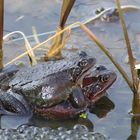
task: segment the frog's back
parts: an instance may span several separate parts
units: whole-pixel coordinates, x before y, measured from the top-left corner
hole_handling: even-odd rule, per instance
[[[27,83],[29,83],[33,81],[38,81],[43,79],[49,75],[58,73],[60,71],[66,70],[76,66],[79,60],[80,60],[80,56],[75,57],[70,59],[67,59],[56,61],[43,62],[33,66],[25,67],[18,72],[17,73],[15,76],[15,77],[10,83],[10,85],[23,85]]]

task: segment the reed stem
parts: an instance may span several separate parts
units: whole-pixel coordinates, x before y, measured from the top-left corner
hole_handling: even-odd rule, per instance
[[[0,69],[4,68],[3,67],[3,31],[4,17],[4,0],[0,0]]]
[[[75,2],[75,0],[63,0],[63,3],[61,11],[60,24],[61,25],[59,25],[61,29],[63,29],[67,20],[68,17],[73,6]]]
[[[42,46],[51,40],[55,38],[61,34],[69,29],[73,29],[71,28],[77,25],[81,25],[80,26],[88,35],[98,46],[109,58],[116,67],[118,70],[122,75],[125,80],[132,91],[134,92],[133,85],[133,84],[123,69],[115,60],[109,52],[101,42],[97,38],[86,26],[79,22],[75,22],[77,23],[74,23],[65,28],[56,34],[52,36],[43,42],[39,44],[38,44],[32,48],[32,50],[36,50],[38,48]],[[17,57],[6,64],[4,65],[6,66],[12,63],[28,54],[28,52],[26,52],[22,54]]]
[[[72,8],[75,2],[75,0],[63,0],[63,3],[61,11],[61,15],[58,30],[57,28],[56,34],[62,30],[64,29],[65,25],[66,22]],[[61,50],[58,51],[55,55],[55,56],[52,55],[53,56],[49,55],[53,53],[52,52],[58,48],[62,45],[63,37],[63,33],[61,34],[54,39],[52,43],[52,46],[51,46],[49,51],[45,58],[46,61],[49,57],[48,56],[52,57],[56,57],[56,56],[62,58],[60,57],[62,57],[61,54]]]
[[[124,35],[126,43],[128,56],[129,60],[131,73],[133,82],[133,86],[134,92],[137,92],[138,86],[138,78],[137,73],[135,67],[135,62],[132,51],[131,46],[129,39],[129,38],[125,22],[123,15],[123,12],[121,8],[120,1],[121,0],[116,0],[117,7],[119,12],[120,19],[123,30]]]
[[[134,91],[133,84],[129,78],[128,77],[126,73],[123,69],[117,62],[106,48],[94,34],[83,24],[80,24],[81,27],[87,34],[97,45],[109,58],[116,67],[118,70],[122,75],[125,80],[132,91]]]

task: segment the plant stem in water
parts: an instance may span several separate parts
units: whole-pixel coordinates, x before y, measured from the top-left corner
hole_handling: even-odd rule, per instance
[[[75,0],[63,0],[63,3],[61,12],[60,25],[59,25],[61,29],[63,29],[67,20],[68,17],[73,6],[75,2]]]
[[[109,58],[116,67],[118,70],[122,75],[125,80],[132,91],[134,92],[133,85],[133,84],[129,78],[128,77],[126,73],[123,69],[117,62],[106,48],[94,34],[83,24],[80,25],[81,27],[87,34],[97,45]]]
[[[4,0],[0,0],[0,69],[3,68],[3,29],[4,15]]]
[[[63,0],[63,3],[61,11],[61,15],[58,30],[57,28],[56,34],[60,32],[60,31],[64,29],[65,25],[66,22],[72,8],[75,2],[75,0]],[[61,55],[61,49],[58,50],[58,52],[51,56],[50,54],[54,54],[51,52],[53,52],[63,44],[63,33],[61,34],[55,38],[54,39],[51,46],[49,51],[47,55],[45,56],[45,60],[49,59],[50,56],[50,58],[53,57],[59,58],[63,57]]]
[[[118,8],[120,19],[122,26],[125,39],[127,48],[128,56],[129,59],[131,72],[133,83],[134,92],[137,92],[138,84],[138,78],[137,73],[135,67],[135,62],[132,51],[130,41],[129,39],[127,30],[125,22],[123,15],[122,8],[121,10],[120,4],[120,0],[116,0],[116,3]]]

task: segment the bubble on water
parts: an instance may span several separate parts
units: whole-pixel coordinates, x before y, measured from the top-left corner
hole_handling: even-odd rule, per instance
[[[90,133],[89,136],[90,136],[96,140],[108,140],[104,135],[98,132],[92,132],[94,133]]]
[[[88,133],[88,128],[84,125],[82,125],[78,124],[74,126],[73,129],[76,130],[77,133]]]
[[[23,125],[19,127],[18,127],[17,131],[20,133],[23,133],[26,129],[27,128],[29,127],[27,125]]]
[[[3,129],[5,130],[0,129],[0,139],[4,139],[8,140],[12,139],[16,140],[20,139],[27,140],[35,140],[42,139],[42,140],[47,138],[49,140],[60,140],[58,139],[65,140],[107,140],[107,138],[103,135],[97,132],[89,132],[88,128],[84,125],[83,125],[78,124],[74,126],[73,129],[69,129],[62,127],[56,128],[58,129],[53,129],[49,127],[45,127],[41,128],[37,127],[24,125],[19,127],[17,130],[11,129]]]
[[[42,129],[42,131],[50,131],[52,129],[49,127],[44,127],[40,129]]]
[[[67,129],[63,127],[58,127],[58,130],[61,131],[66,131]]]

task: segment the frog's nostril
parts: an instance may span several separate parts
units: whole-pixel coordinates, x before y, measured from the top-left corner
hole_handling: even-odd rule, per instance
[[[102,90],[101,89],[100,84],[99,86],[98,84],[94,87],[96,91]]]
[[[106,67],[102,65],[98,65],[100,66],[96,66],[96,70],[100,71],[105,70],[106,70]]]
[[[82,70],[78,67],[76,68],[74,68],[73,71],[73,76],[79,76],[81,74]]]

